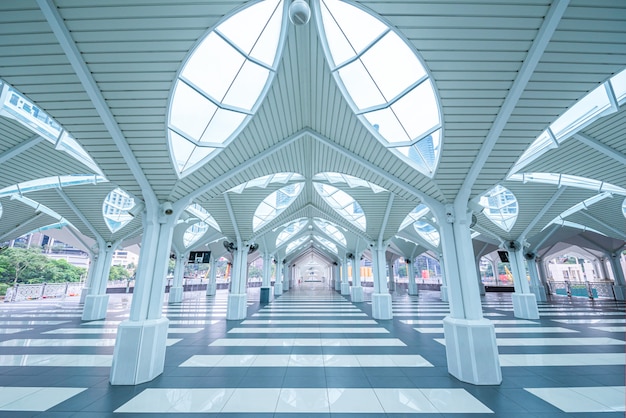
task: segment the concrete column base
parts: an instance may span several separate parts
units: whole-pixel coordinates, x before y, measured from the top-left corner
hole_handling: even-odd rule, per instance
[[[392,292],[396,290],[396,283],[393,281],[389,281],[388,284],[388,290]]]
[[[232,293],[228,295],[227,312],[227,320],[241,320],[246,318],[247,314],[247,294],[232,294]]]
[[[502,378],[494,327],[491,321],[485,319],[477,320],[469,320],[447,317],[443,319],[448,372],[461,381],[476,385],[497,385],[501,383]]]
[[[87,295],[85,301],[83,309],[82,320],[85,321],[90,321],[104,319],[106,318],[109,296],[110,295]]]
[[[440,297],[443,302],[447,302],[449,301],[448,292],[448,287],[444,285],[443,284],[440,288]]]
[[[182,286],[178,287],[179,286],[175,287],[171,287],[169,291],[169,295],[168,302],[170,304],[177,303],[181,303],[183,300],[183,291],[184,291]]]
[[[381,294],[373,293],[372,296],[372,315],[374,319],[388,320],[393,318],[392,307],[392,298],[390,294]]]
[[[626,286],[620,285],[614,285],[613,288],[616,300],[618,300],[622,301],[626,300]]]
[[[206,294],[206,296],[215,296],[216,294],[216,283],[211,283],[207,285]]]
[[[155,320],[135,321],[124,321],[119,325],[117,335],[110,375],[110,384],[115,385],[137,385],[154,379],[163,372],[164,366],[169,320],[163,317]]]
[[[342,283],[341,286],[341,295],[350,295],[350,285],[347,283]]]
[[[362,286],[352,286],[351,291],[351,301],[354,302],[363,302],[364,300],[364,291]]]
[[[486,294],[485,285],[481,282],[478,283],[479,291],[480,295],[483,296]]]
[[[336,280],[335,283],[335,291],[336,291],[340,292],[341,290],[341,282],[338,280]]]
[[[271,287],[261,287],[260,292],[260,303],[265,304],[269,303],[271,300]]]
[[[91,289],[87,287],[83,287],[81,291],[79,302],[80,304],[84,304],[87,296],[89,295],[89,290]]]
[[[274,288],[274,294],[275,296],[279,296],[283,294],[283,292],[282,283],[275,283]]]
[[[522,319],[539,319],[539,313],[536,299],[533,293],[522,294],[514,293],[512,295],[512,299],[514,311],[514,317]]]
[[[282,286],[283,284],[283,294],[285,291],[289,291],[290,287],[290,285],[289,281],[283,281]]]
[[[408,286],[408,294],[411,296],[417,296],[419,293],[418,287],[416,283],[409,283]]]
[[[535,295],[537,303],[538,302],[545,302],[547,301],[547,297],[545,287],[542,285],[538,286],[530,286],[530,288],[531,292]]]

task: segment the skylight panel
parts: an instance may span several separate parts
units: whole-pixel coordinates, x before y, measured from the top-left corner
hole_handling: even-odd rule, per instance
[[[302,218],[285,226],[282,232],[278,236],[276,242],[276,247],[278,247],[292,238],[296,235],[308,224],[308,219]]]
[[[322,245],[337,255],[338,251],[337,246],[332,242],[322,237],[317,235],[313,235],[313,238],[316,240]]]
[[[393,28],[359,7],[337,0],[322,0],[319,4],[319,12],[322,18],[318,22],[327,58],[337,82],[353,110],[376,138],[387,147],[394,148],[394,152],[427,176],[433,177],[440,154],[440,138],[430,138],[430,144],[426,147],[420,142],[441,128],[440,108],[433,85],[424,66],[410,44],[401,37]],[[409,156],[412,145],[416,158]],[[428,148],[429,152],[422,151],[419,147]]]
[[[303,236],[288,244],[286,248],[286,254],[288,254],[292,252],[296,249],[306,241],[309,240],[309,236]]]
[[[566,219],[565,218],[574,214],[582,210],[585,210],[592,205],[611,196],[611,193],[601,193],[585,200],[577,204],[566,210],[559,215],[546,225],[542,230],[544,230],[552,224],[557,224]]]
[[[387,190],[370,182],[350,175],[333,172],[323,172],[316,174],[313,178],[313,180],[325,180],[333,184],[339,183],[343,183],[347,184],[350,188],[361,187],[368,187],[375,193],[383,192]]]
[[[626,218],[626,200],[625,198],[622,204],[622,212],[625,218]],[[0,210],[1,211],[1,207]],[[0,213],[1,216],[1,212]]]
[[[8,196],[16,194],[22,194],[34,191],[52,188],[59,188],[84,184],[95,184],[109,181],[101,176],[96,176],[92,174],[86,174],[84,175],[56,176],[38,179],[20,183],[3,188],[0,192],[0,197],[4,196]]]
[[[440,241],[440,236],[438,230],[433,226],[427,222],[423,221],[414,221],[413,225],[416,232],[429,243],[435,247],[439,247]]]
[[[56,219],[60,222],[64,222],[71,226],[73,225],[59,214],[48,207],[38,202],[23,196],[13,195],[10,200],[16,200],[27,205],[31,207],[37,211],[43,213]]]
[[[204,222],[199,222],[189,226],[186,230],[183,236],[183,244],[185,248],[189,248],[193,244],[199,240],[209,229],[209,225]]]
[[[2,216],[3,212],[3,208],[1,202],[0,204],[0,219]]]
[[[121,229],[133,219],[133,216],[128,213],[129,210],[135,206],[135,201],[130,195],[120,188],[116,188],[108,194],[103,203],[102,209],[105,222],[108,228],[114,233]]]
[[[558,147],[558,144],[551,134],[549,130],[545,130],[537,137],[529,147],[521,156],[511,171],[513,174],[525,166],[550,149],[554,149]]]
[[[265,198],[257,208],[253,218],[253,229],[255,232],[264,225],[274,219],[290,205],[293,203],[302,190],[302,183],[293,183],[273,192]]]
[[[593,179],[583,177],[564,174],[552,173],[525,173],[508,176],[508,180],[515,181],[529,182],[549,184],[553,184],[559,187],[564,186],[568,186],[598,191],[599,192],[608,192],[615,194],[626,195],[626,189],[612,184]]]
[[[416,221],[427,215],[430,211],[429,207],[424,204],[420,204],[414,208],[405,218],[397,231],[400,231]]]
[[[556,139],[560,142],[586,126],[594,120],[605,110],[611,106],[607,92],[604,86],[602,85],[591,92],[571,107],[560,117],[550,125],[550,129],[553,133]]]
[[[275,74],[280,45],[284,40],[286,29],[283,24],[286,11],[282,0],[266,0],[254,3],[231,16],[207,35],[192,52],[182,67],[172,95],[169,111],[168,130],[172,157],[180,176],[185,176],[206,161],[233,139],[256,111]]]
[[[303,181],[304,177],[300,174],[296,173],[277,173],[274,174],[263,176],[249,181],[228,190],[230,192],[238,193],[242,193],[245,189],[255,187],[265,188],[271,184],[276,183],[280,183],[284,184],[290,181]]]
[[[345,192],[333,186],[320,183],[313,183],[316,190],[325,201],[338,213],[361,230],[365,231],[366,227],[366,219],[362,209],[358,202]]]
[[[620,105],[626,101],[626,68],[611,78],[610,81],[612,89],[617,100]]]
[[[569,221],[562,220],[558,222],[555,223],[557,224],[568,227],[582,230],[583,231],[588,231],[593,232],[600,235],[606,236],[606,234],[581,224],[576,223]]]
[[[346,239],[344,235],[336,226],[332,224],[327,221],[320,218],[315,218],[314,221],[315,225],[327,235],[333,238],[337,242],[341,244],[345,247],[346,245]]]
[[[499,227],[507,232],[511,230],[516,221],[518,214],[518,203],[516,198],[512,192],[500,185],[497,185],[482,196],[479,202],[486,209],[482,212],[487,218]]]
[[[213,217],[200,205],[194,202],[185,209],[188,213],[197,218],[201,221],[206,223],[209,226],[220,232],[222,231],[219,226]]]

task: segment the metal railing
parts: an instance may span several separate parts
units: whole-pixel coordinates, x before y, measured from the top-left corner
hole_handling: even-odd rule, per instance
[[[614,283],[609,281],[595,282],[578,282],[574,283],[567,281],[559,281],[549,280],[548,283],[550,294],[571,297],[586,297],[592,299],[606,298],[607,299],[615,299]]]
[[[8,288],[4,300],[6,302],[13,302],[27,300],[54,298],[63,298],[67,296],[79,296],[82,289],[82,283],[78,282],[74,283],[54,283],[50,284],[46,283],[40,284],[17,284],[16,286]]]

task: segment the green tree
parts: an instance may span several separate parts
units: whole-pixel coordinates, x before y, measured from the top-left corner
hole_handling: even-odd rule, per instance
[[[22,283],[35,282],[42,279],[48,259],[37,249],[33,249],[7,248],[0,256],[0,281],[10,284],[14,286],[18,283]]]
[[[109,279],[110,281],[121,280],[126,280],[130,279],[131,275],[129,271],[125,268],[122,266],[111,266],[111,268],[109,274]]]
[[[59,283],[60,282],[76,282],[80,281],[82,275],[86,273],[86,269],[77,267],[62,259],[54,260],[56,259],[49,259],[44,270],[44,276],[47,282]]]

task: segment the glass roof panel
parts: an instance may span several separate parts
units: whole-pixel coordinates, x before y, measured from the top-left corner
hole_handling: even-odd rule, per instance
[[[610,81],[613,91],[619,104],[623,104],[626,99],[626,68],[611,78]]]
[[[376,81],[379,90],[388,102],[398,95],[409,86],[413,84],[422,77],[426,76],[426,72],[418,59],[405,42],[395,33],[395,32],[390,31],[379,41],[362,55],[361,59],[371,77]],[[390,67],[395,69],[393,77],[388,76]]]
[[[439,125],[439,116],[436,99],[434,95],[434,91],[428,80],[412,90],[391,106],[391,109],[402,124],[410,139],[413,140],[423,137],[426,132],[431,130]]]
[[[346,239],[343,233],[339,230],[337,226],[327,221],[320,218],[314,218],[314,222],[317,227],[331,237],[336,241],[340,243],[345,247],[346,245]]]
[[[400,231],[421,218],[427,215],[430,211],[429,207],[424,204],[419,204],[406,216],[398,230]]]
[[[306,241],[310,239],[310,237],[308,236],[303,236],[288,244],[286,248],[286,254],[290,253],[296,249]]]
[[[415,231],[423,238],[428,242],[435,247],[439,247],[440,241],[440,236],[438,231],[435,227],[428,223],[424,221],[415,221],[413,224]]]
[[[358,109],[362,109],[386,103],[386,101],[367,69],[359,59],[337,71],[338,74],[350,97]]]
[[[134,218],[127,212],[136,205],[133,198],[127,193],[118,187],[108,194],[103,203],[102,209],[104,218],[108,228],[114,233],[119,230],[127,224]]]
[[[366,219],[362,209],[358,202],[345,192],[330,185],[319,183],[313,183],[316,190],[325,201],[337,212],[342,216],[360,229],[365,231],[366,227]]]
[[[170,113],[170,126],[177,129],[186,134],[191,138],[200,138],[207,126],[209,122],[217,110],[217,106],[183,82],[179,80],[176,84],[173,94],[172,101],[172,109]]]
[[[283,230],[278,236],[276,240],[276,247],[278,247],[296,235],[308,224],[308,219],[302,218],[298,220],[285,225]]]
[[[0,219],[2,216],[3,212],[3,208],[1,202],[0,204]]]
[[[60,215],[48,207],[36,201],[23,196],[15,195],[11,197],[12,200],[16,200],[25,204],[31,207],[37,211],[43,213],[56,219],[60,222],[64,222],[73,227],[73,225],[68,221]]]
[[[304,177],[298,173],[277,173],[273,174],[264,176],[248,181],[228,190],[228,192],[241,193],[247,188],[258,187],[265,188],[269,185],[275,183],[280,183],[284,184],[290,181],[303,181]]]
[[[550,125],[550,129],[553,133],[557,141],[561,142],[590,123],[602,112],[610,107],[610,102],[604,85],[595,89],[572,106],[561,116]]]
[[[579,229],[584,231],[588,231],[596,233],[600,235],[606,236],[606,234],[581,224],[576,223],[569,221],[562,220],[555,223],[557,224],[572,228]]]
[[[322,245],[337,255],[338,251],[337,246],[332,242],[322,237],[317,235],[313,235],[313,238],[316,240]]]
[[[336,65],[356,55],[383,33],[388,28],[382,22],[363,10],[346,3],[335,0],[321,0],[322,21],[325,31],[330,30],[326,35],[328,39],[328,44],[331,54],[333,63]]]
[[[511,230],[516,221],[518,214],[518,203],[516,198],[512,192],[500,185],[497,185],[481,197],[479,203],[486,208],[483,213],[486,217],[499,227],[507,232]]]
[[[322,172],[314,175],[313,180],[325,180],[332,184],[339,183],[343,183],[347,184],[350,188],[361,187],[368,187],[375,193],[383,192],[387,190],[379,186],[365,180],[349,175],[340,173],[332,172]]]
[[[520,157],[511,171],[513,173],[518,172],[522,168],[527,165],[535,159],[546,152],[550,149],[558,148],[558,145],[552,137],[549,131],[545,130],[538,136],[524,153]]]
[[[593,179],[564,174],[552,173],[524,173],[509,176],[508,180],[514,181],[531,182],[549,184],[553,184],[559,186],[568,186],[592,190],[609,192],[615,194],[626,195],[626,189],[612,184],[603,182]]]
[[[265,0],[254,3],[230,16],[206,36],[191,53],[183,65],[169,107],[168,131],[173,160],[180,176],[186,175],[203,163],[232,138],[250,118],[267,90],[267,86],[273,78],[278,60],[279,43],[283,40],[286,30],[283,26],[284,4],[283,0]],[[196,151],[200,142],[212,148]],[[179,133],[188,138],[185,142]],[[264,63],[265,68],[257,62]]]
[[[78,143],[74,138],[67,133],[67,131],[63,131],[61,138],[57,144],[56,149],[66,152],[74,158],[79,161],[92,170],[102,176],[103,174],[97,165],[89,155]]]
[[[185,209],[188,213],[204,222],[209,226],[221,232],[221,230],[219,226],[213,217],[200,205],[194,202]]]
[[[622,211],[625,218],[626,216],[626,200],[625,198],[622,204]]]
[[[92,174],[75,174],[77,175],[56,176],[38,179],[20,183],[3,188],[0,192],[0,197],[17,194],[21,194],[44,189],[64,187],[85,184],[95,184],[109,181],[107,179],[101,176],[97,176]]]
[[[282,212],[290,205],[292,204],[302,190],[303,183],[294,183],[283,187],[280,189],[275,191],[266,197],[257,208],[253,218],[253,231],[257,231],[261,227],[278,216]]]
[[[189,248],[193,244],[199,240],[209,229],[209,225],[204,222],[199,222],[189,226],[186,230],[183,236],[183,244],[185,248]]]

